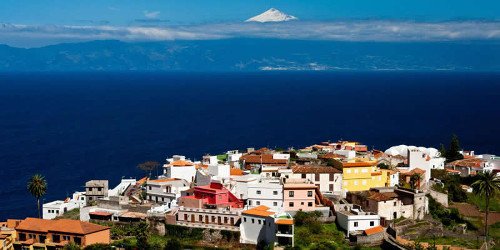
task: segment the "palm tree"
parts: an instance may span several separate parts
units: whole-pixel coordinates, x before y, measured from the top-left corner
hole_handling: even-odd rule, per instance
[[[40,207],[40,198],[46,194],[47,188],[47,183],[45,179],[42,175],[38,174],[36,174],[32,176],[28,182],[27,187],[28,190],[31,194],[33,196],[37,199],[38,217],[41,218]]]
[[[486,204],[485,209],[485,240],[487,245],[488,233],[488,217],[489,211],[490,199],[495,197],[496,193],[500,192],[500,177],[496,175],[493,171],[487,171],[483,172],[479,172],[477,176],[478,179],[471,185],[475,194],[477,195],[484,196]]]

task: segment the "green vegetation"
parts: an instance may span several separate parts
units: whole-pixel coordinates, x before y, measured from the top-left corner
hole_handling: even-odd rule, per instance
[[[46,194],[47,188],[47,183],[45,179],[42,175],[38,174],[36,174],[32,176],[28,182],[27,186],[27,190],[29,191],[31,195],[35,197],[37,201],[38,216],[41,218],[40,199]]]
[[[343,166],[342,162],[339,161],[334,159],[327,159],[327,166],[330,166],[335,168],[341,171],[343,170]]]
[[[295,216],[295,237],[296,249],[349,249],[349,246],[344,238],[344,234],[338,230],[335,224],[327,224],[319,221],[320,213],[318,212],[305,212],[299,211]]]
[[[482,211],[485,211],[486,203],[485,199],[479,195],[473,193],[469,193],[471,194],[468,194],[467,202],[476,206]],[[494,198],[490,200],[490,211],[500,212],[500,194],[496,194]]]
[[[434,238],[430,237],[428,238],[420,238],[419,241],[422,242],[427,242],[432,245],[444,245],[459,246],[468,248],[472,249],[476,249],[478,244],[477,240],[472,241],[469,239],[457,237],[449,237],[443,236],[445,237],[438,237]],[[480,245],[483,242],[479,242]]]
[[[458,137],[454,134],[453,133],[448,149],[445,149],[443,145],[442,145],[440,150],[441,154],[441,155],[445,157],[447,162],[451,162],[457,160],[464,159],[463,155],[458,152],[462,149],[460,147],[460,143]]]
[[[221,155],[217,155],[217,159],[220,161],[226,161],[228,156],[227,154],[219,154]]]
[[[81,209],[78,208],[68,211],[61,215],[55,218],[56,219],[66,219],[79,220],[80,218],[80,210]]]
[[[431,176],[441,180],[443,184],[436,184],[432,186],[433,189],[439,192],[447,193],[449,201],[458,202],[463,202],[467,201],[467,193],[461,188],[462,178],[458,175],[451,175],[447,174],[445,170],[441,170],[433,169],[431,172]]]
[[[429,209],[430,213],[434,219],[440,220],[442,224],[446,227],[451,228],[458,224],[467,224],[468,229],[475,230],[475,226],[466,220],[463,219],[456,208],[446,208],[439,203],[433,198],[429,195],[427,195],[429,202]]]
[[[484,227],[485,231],[485,238],[487,243],[488,237],[488,217],[490,205],[490,199],[496,197],[496,194],[500,192],[500,178],[493,171],[489,172],[481,172],[477,174],[478,179],[471,185],[475,194],[485,198],[485,223]]]
[[[390,167],[390,166],[384,163],[381,163],[377,165],[380,169],[389,169]]]

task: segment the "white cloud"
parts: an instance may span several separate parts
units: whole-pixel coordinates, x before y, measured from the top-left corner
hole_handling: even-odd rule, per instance
[[[22,43],[22,41],[39,41],[38,46],[45,45],[44,40],[50,40],[52,44],[63,41],[84,41],[102,39],[113,39],[126,41],[171,40],[200,40],[234,38],[268,38],[291,39],[327,40],[338,41],[443,41],[466,40],[500,40],[500,22],[472,21],[439,22],[433,23],[425,22],[377,21],[313,22],[273,23],[268,24],[252,23],[225,23],[181,26],[120,26],[98,25],[75,26],[61,25],[42,25],[0,24],[0,43],[7,43],[15,46],[15,41]]]
[[[146,10],[144,11],[143,12],[143,13],[146,18],[153,19],[158,18],[158,17],[160,13],[160,11],[151,11],[151,12]]]

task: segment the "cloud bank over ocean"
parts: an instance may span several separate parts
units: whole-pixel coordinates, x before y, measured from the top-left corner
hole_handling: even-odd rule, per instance
[[[373,20],[363,20],[359,21],[341,21],[319,22],[296,21],[280,23],[224,23],[193,25],[174,25],[170,26],[148,25],[115,26],[107,25],[44,25],[0,24],[0,43],[23,47],[41,46],[63,42],[72,42],[109,39],[125,41],[151,41],[174,40],[206,40],[236,38],[268,38],[310,40],[352,41],[408,42],[417,41],[491,40],[500,40],[500,22],[494,21],[458,21],[436,22],[389,21]]]

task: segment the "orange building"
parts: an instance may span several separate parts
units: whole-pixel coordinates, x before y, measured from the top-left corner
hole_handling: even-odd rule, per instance
[[[14,244],[14,249],[58,249],[71,242],[73,242],[83,247],[97,243],[110,244],[110,228],[91,223],[74,220],[63,219],[59,220],[47,220],[35,218],[27,218],[21,221],[15,228],[17,235]]]

